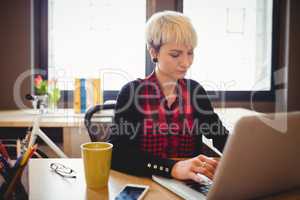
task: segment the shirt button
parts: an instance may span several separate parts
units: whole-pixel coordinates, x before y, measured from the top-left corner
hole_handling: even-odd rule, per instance
[[[151,168],[151,163],[148,163],[147,166],[149,168]]]
[[[153,168],[156,169],[157,169],[157,165],[154,165]]]

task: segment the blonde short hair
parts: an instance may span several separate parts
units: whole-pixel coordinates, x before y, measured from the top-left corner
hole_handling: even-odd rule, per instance
[[[146,27],[146,40],[148,49],[153,48],[158,51],[161,46],[169,42],[174,42],[178,44],[191,45],[194,49],[197,44],[197,35],[195,29],[191,23],[190,19],[181,13],[173,11],[162,11],[164,12],[159,12],[152,15],[147,22]]]

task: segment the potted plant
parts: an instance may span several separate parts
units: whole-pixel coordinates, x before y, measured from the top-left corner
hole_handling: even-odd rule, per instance
[[[47,80],[43,80],[42,76],[41,75],[37,75],[34,80],[34,92],[37,98],[37,108],[39,108],[43,109],[48,107],[48,91]]]

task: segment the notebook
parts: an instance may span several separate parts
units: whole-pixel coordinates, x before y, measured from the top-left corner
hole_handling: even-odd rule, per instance
[[[246,199],[267,196],[271,194],[291,189],[300,187],[300,150],[299,146],[300,142],[300,112],[293,112],[291,113],[282,113],[244,117],[238,121],[234,128],[233,133],[229,138],[224,150],[223,155],[215,174],[214,181],[211,185],[200,185],[195,183],[184,181],[186,182],[156,176],[152,176],[153,180],[172,191],[183,198],[192,200],[197,199]]]

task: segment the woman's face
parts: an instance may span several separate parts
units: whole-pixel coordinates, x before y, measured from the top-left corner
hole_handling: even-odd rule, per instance
[[[182,79],[193,62],[193,50],[192,46],[188,46],[181,44],[171,43],[167,43],[161,46],[159,52],[155,55],[157,55],[158,63],[157,62],[160,71],[164,74],[175,80]]]

